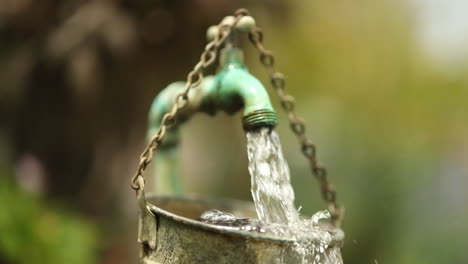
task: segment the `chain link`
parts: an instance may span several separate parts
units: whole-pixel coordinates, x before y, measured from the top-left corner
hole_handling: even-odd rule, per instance
[[[305,135],[306,129],[304,121],[297,116],[294,109],[295,105],[294,98],[285,91],[285,78],[283,74],[279,72],[277,72],[274,66],[275,59],[271,51],[264,48],[263,41],[264,36],[262,29],[256,26],[249,34],[249,39],[258,51],[260,54],[260,60],[267,72],[269,76],[271,84],[275,90],[280,99],[281,105],[284,110],[287,114],[290,124],[291,129],[296,135],[301,145],[301,149],[303,154],[309,161],[312,172],[315,176],[319,183],[323,199],[327,202],[329,210],[332,216],[332,224],[339,227],[341,224],[343,217],[343,208],[338,205],[336,199],[336,190],[334,186],[329,183],[326,169],[318,163],[316,147]]]
[[[326,169],[318,163],[316,155],[316,146],[305,136],[305,123],[295,114],[295,98],[285,92],[285,78],[283,74],[276,71],[274,65],[275,59],[271,51],[264,48],[263,43],[263,33],[261,29],[256,26],[249,34],[249,39],[260,53],[260,60],[269,74],[271,83],[280,98],[281,105],[287,114],[291,128],[298,138],[301,144],[302,153],[309,161],[313,173],[319,182],[323,198],[327,202],[329,210],[332,216],[333,225],[340,226],[343,215],[343,208],[339,207],[336,201],[336,192],[335,187],[328,182]],[[144,172],[153,159],[154,153],[160,145],[166,135],[166,131],[176,124],[176,116],[179,110],[183,109],[188,103],[188,94],[190,90],[199,86],[202,82],[204,69],[213,64],[216,59],[220,48],[230,35],[233,29],[241,17],[249,15],[249,12],[245,9],[240,9],[235,12],[235,21],[232,25],[218,24],[220,31],[217,37],[206,45],[199,61],[188,75],[186,84],[184,90],[177,95],[170,111],[163,116],[159,130],[153,136],[141,155],[139,165],[131,181],[131,186],[134,190],[139,191],[144,187]]]
[[[221,47],[229,36],[237,23],[242,16],[248,15],[247,10],[238,10],[235,15],[235,22],[229,25],[219,23],[219,33],[217,37],[206,45],[204,50],[200,57],[200,60],[188,74],[186,84],[184,90],[177,95],[170,111],[163,116],[159,130],[156,133],[150,140],[140,157],[140,161],[135,174],[134,175],[131,180],[131,186],[134,190],[139,191],[144,187],[144,179],[143,174],[147,167],[152,161],[154,153],[160,145],[166,134],[166,131],[176,124],[176,118],[178,111],[184,108],[188,102],[188,94],[190,90],[198,87],[202,83],[204,69],[213,64]]]

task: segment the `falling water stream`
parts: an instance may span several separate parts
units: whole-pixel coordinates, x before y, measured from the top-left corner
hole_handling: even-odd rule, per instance
[[[275,131],[272,131],[268,128],[263,128],[259,131],[247,132],[248,145],[249,170],[251,177],[251,191],[258,217],[260,221],[267,223],[285,224],[298,222],[299,218],[299,214],[294,205],[295,194],[290,182],[290,178],[289,167],[282,154],[279,138]]]
[[[332,237],[328,230],[319,225],[319,221],[330,217],[329,211],[320,211],[310,218],[301,217],[294,204],[295,194],[290,182],[290,174],[288,165],[283,155],[279,138],[276,132],[269,128],[262,128],[258,130],[247,132],[247,138],[249,165],[249,170],[251,177],[251,191],[259,221],[265,230],[281,238],[292,239],[296,241],[292,251],[286,252],[284,258],[288,260],[277,259],[277,263],[329,264],[343,264],[339,247],[331,246]],[[291,263],[291,259],[296,260]]]

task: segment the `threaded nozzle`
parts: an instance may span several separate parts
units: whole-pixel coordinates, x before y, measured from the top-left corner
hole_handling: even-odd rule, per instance
[[[262,110],[257,110],[252,112],[247,115],[244,116],[242,121],[244,130],[249,131],[254,130],[261,127],[272,127],[276,126],[278,122],[277,119],[276,113],[274,111],[266,109],[260,109]]]

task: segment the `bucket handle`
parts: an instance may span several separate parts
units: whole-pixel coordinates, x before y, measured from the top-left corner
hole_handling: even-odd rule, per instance
[[[141,189],[137,190],[136,191],[139,209],[138,232],[138,242],[143,245],[147,245],[150,248],[154,250],[157,245],[157,217],[153,214],[148,206],[149,205],[146,200],[145,196],[144,187],[145,183],[143,178],[141,177],[137,180]]]
[[[157,245],[157,218],[150,210],[149,205],[146,200],[144,188],[145,186],[144,172],[153,159],[154,154],[162,142],[166,134],[166,131],[174,126],[176,122],[176,116],[179,110],[183,109],[187,104],[189,99],[188,96],[190,90],[198,87],[203,79],[203,73],[205,69],[214,63],[221,47],[232,33],[233,29],[242,17],[248,15],[248,11],[244,9],[240,9],[235,12],[233,19],[228,21],[224,20],[218,24],[219,32],[215,38],[206,45],[198,63],[194,67],[192,71],[188,74],[186,84],[184,90],[175,97],[174,103],[170,111],[163,116],[159,130],[156,133],[152,138],[141,155],[139,164],[136,172],[131,181],[131,186],[136,192],[139,208],[138,242],[143,245],[143,251],[147,247],[155,249]]]

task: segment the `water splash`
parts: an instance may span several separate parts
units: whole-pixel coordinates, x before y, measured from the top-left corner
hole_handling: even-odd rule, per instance
[[[258,130],[247,132],[249,167],[251,178],[251,191],[259,220],[266,232],[285,238],[293,239],[296,241],[291,249],[287,247],[275,263],[332,264],[342,264],[341,251],[338,246],[331,246],[332,236],[328,230],[319,224],[320,220],[330,218],[330,212],[321,210],[308,219],[302,218],[294,205],[295,194],[291,185],[289,168],[283,154],[279,138],[276,132],[269,128],[262,128]]]
[[[203,222],[217,225],[222,226],[231,227],[238,230],[244,231],[264,233],[265,231],[257,219],[245,218],[235,216],[232,214],[224,212],[214,209],[203,212],[199,219]]]

